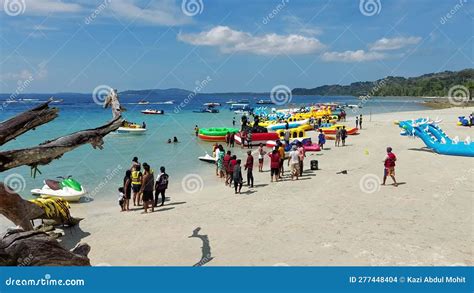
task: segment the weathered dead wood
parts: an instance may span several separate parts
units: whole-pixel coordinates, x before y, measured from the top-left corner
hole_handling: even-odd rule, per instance
[[[0,123],[0,146],[11,140],[30,130],[34,130],[36,127],[49,122],[55,119],[58,115],[58,108],[49,108],[49,103],[52,101],[48,101],[30,110],[24,112],[10,119]]]
[[[12,266],[90,266],[90,262],[87,256],[90,250],[90,246],[84,243],[80,243],[73,249],[70,252],[60,245],[58,241],[43,232],[37,231],[24,231],[20,229],[16,229],[8,232],[4,235],[0,241],[0,265],[5,266],[7,265]]]
[[[49,164],[52,160],[60,158],[63,154],[72,150],[84,144],[90,143],[95,148],[102,149],[103,141],[103,137],[109,133],[116,130],[121,126],[123,120],[120,116],[106,124],[97,128],[85,130],[70,134],[69,135],[45,142],[36,147],[0,152],[0,172],[2,172],[17,167],[25,165],[33,167]]]

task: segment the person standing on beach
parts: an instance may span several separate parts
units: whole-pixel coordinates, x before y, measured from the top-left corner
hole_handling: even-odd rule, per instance
[[[346,126],[342,126],[341,132],[341,136],[342,146],[345,146],[345,141],[347,137],[347,131],[345,127]]]
[[[232,147],[234,147],[235,139],[235,134],[233,131],[230,135],[230,147],[234,148]]]
[[[362,128],[362,123],[363,121],[362,114],[360,114],[359,119],[359,124],[361,130]]]
[[[234,168],[237,162],[237,158],[236,155],[233,155],[228,165],[229,178],[229,186],[232,187],[232,184],[234,176],[233,177]]]
[[[393,185],[397,188],[398,184],[396,181],[395,176],[395,163],[397,159],[395,154],[393,152],[392,154],[392,149],[391,147],[387,147],[386,152],[387,150],[387,154],[384,160],[384,174],[383,181],[382,185],[385,185],[387,177],[390,176],[392,179],[394,183]]]
[[[216,155],[217,159],[216,164],[217,170],[216,168],[216,173],[219,178],[224,178],[224,174],[225,170],[224,163],[225,152],[223,147],[221,146],[223,145],[219,145],[218,152],[216,149]]]
[[[284,134],[284,140],[286,145],[289,145],[290,141],[290,131],[288,127],[288,125],[286,125],[286,128]]]
[[[241,161],[239,158],[236,162],[235,166],[233,168],[233,176],[234,184],[235,194],[239,193],[240,195],[243,181],[241,170]]]
[[[225,184],[226,186],[230,184],[230,175],[231,173],[229,169],[229,164],[232,157],[231,156],[231,152],[229,149],[223,159],[223,164],[225,169],[226,177]]]
[[[248,132],[247,139],[247,144],[248,148],[252,149],[252,133],[250,132]]]
[[[303,172],[303,170],[304,166],[303,166],[305,155],[305,150],[303,144],[300,142],[297,143],[297,148],[299,155],[299,175],[302,176]]]
[[[285,149],[284,145],[280,142],[279,143],[278,151],[279,153],[280,159],[279,174],[279,178],[282,178],[284,175],[284,167],[285,153]]]
[[[144,213],[148,213],[148,207],[151,206],[152,213],[153,211],[154,213],[153,196],[154,186],[154,182],[155,182],[153,173],[150,171],[150,167],[147,163],[143,163],[144,173],[142,179],[142,185],[140,191],[141,194],[143,199]]]
[[[131,185],[133,193],[133,205],[135,206],[140,205],[141,200],[140,199],[140,193],[142,178],[142,174],[140,170],[140,165],[136,165],[131,173]]]
[[[230,143],[230,132],[227,132],[225,136],[226,146],[229,147]]]
[[[165,167],[161,165],[160,169],[160,173],[157,178],[156,180],[155,187],[155,195],[154,206],[157,208],[159,195],[161,195],[162,200],[161,205],[162,206],[164,205],[166,196],[165,197],[165,192],[168,187],[169,177],[169,176],[165,171]]]
[[[254,180],[253,173],[253,169],[254,159],[251,151],[248,151],[247,154],[248,155],[247,158],[245,165],[245,169],[247,172],[247,185],[252,188],[253,188]]]
[[[263,150],[263,143],[260,143],[258,151],[259,170],[259,172],[263,172],[264,155],[267,153]]]
[[[247,141],[247,133],[244,131],[242,131],[241,134],[241,148],[244,148],[245,144]]]
[[[356,126],[354,127],[359,128],[359,118],[357,115],[355,118],[355,124]]]
[[[326,141],[326,139],[322,129],[319,129],[318,140],[318,144],[320,147],[322,151],[324,149],[324,145]]]
[[[139,167],[140,165],[140,163],[138,161],[138,157],[133,157],[132,162],[132,164],[130,170],[133,171],[133,168],[138,165]]]
[[[131,170],[127,170],[125,174],[125,176],[123,180],[124,198],[124,210],[128,211],[130,210],[129,205],[129,204],[131,197],[131,188],[132,190],[131,181],[131,176],[132,172]]]
[[[335,146],[338,147],[340,146],[341,134],[341,132],[340,127],[336,127],[335,142]]]
[[[276,148],[269,154],[270,160],[270,167],[271,181],[272,183],[274,178],[277,182],[279,177],[280,163],[280,157],[277,149]]]
[[[289,154],[288,165],[290,167],[291,177],[293,181],[295,177],[297,181],[299,178],[299,164],[300,162],[299,153],[297,150],[297,146],[293,144],[292,149]]]

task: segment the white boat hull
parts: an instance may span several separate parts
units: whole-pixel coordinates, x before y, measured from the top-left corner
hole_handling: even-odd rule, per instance
[[[86,193],[86,192],[83,187],[81,190],[82,191],[78,191],[68,187],[58,190],[54,190],[49,187],[50,186],[44,185],[43,188],[39,189],[32,189],[31,192],[34,195],[40,196],[44,198],[60,198],[65,200],[69,202],[75,202],[79,201],[81,197],[83,197]]]
[[[116,132],[121,133],[137,133],[135,134],[143,133],[147,130],[143,128],[135,128],[123,127],[119,127],[116,131]]]

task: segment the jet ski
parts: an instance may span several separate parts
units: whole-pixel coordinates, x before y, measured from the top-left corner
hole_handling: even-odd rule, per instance
[[[206,153],[206,154],[207,155],[198,157],[199,160],[210,163],[214,163],[218,160],[217,159],[216,157],[213,157]]]
[[[57,177],[63,180],[60,181],[48,179],[44,180],[44,186],[40,189],[32,189],[31,192],[33,195],[40,196],[46,198],[61,198],[67,201],[72,202],[80,201],[79,200],[86,192],[82,185],[77,181],[69,176],[67,178],[61,177]]]

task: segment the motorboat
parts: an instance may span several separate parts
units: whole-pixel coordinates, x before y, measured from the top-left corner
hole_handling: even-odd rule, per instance
[[[209,106],[214,107],[221,106],[221,104],[216,102],[207,102],[209,103],[205,103],[202,105],[209,107]]]
[[[259,105],[266,104],[274,104],[274,102],[270,100],[262,100],[262,99],[258,101],[257,100],[256,104],[261,104]]]
[[[142,100],[137,103],[140,105],[148,105],[150,102],[143,100]]]
[[[144,109],[146,110],[142,110],[141,113],[146,114],[153,114],[151,115],[156,114],[154,115],[158,114],[162,114],[160,115],[164,114],[164,111],[163,110],[149,109]]]

